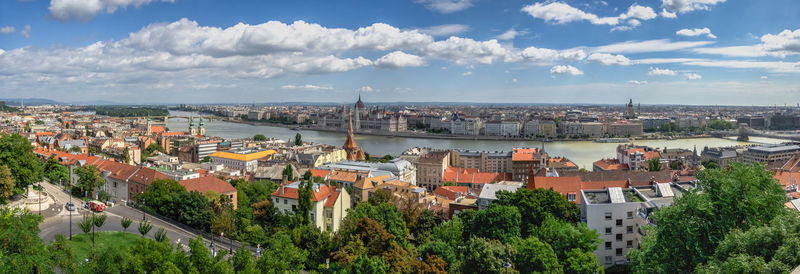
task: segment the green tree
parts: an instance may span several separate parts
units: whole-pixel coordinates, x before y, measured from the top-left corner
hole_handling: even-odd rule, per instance
[[[131,219],[127,217],[123,217],[121,220],[121,226],[123,227],[124,231],[127,231],[127,228],[132,224],[132,220]]]
[[[231,262],[233,269],[236,273],[258,273],[255,261],[252,252],[243,246],[236,250],[236,251],[231,258]]]
[[[344,229],[340,228],[341,233],[347,233],[348,224],[353,224],[363,217],[368,217],[380,223],[390,233],[395,236],[398,240],[403,241],[408,237],[409,231],[405,224],[402,213],[393,205],[387,203],[383,203],[378,205],[372,205],[368,203],[359,203],[356,207],[352,208],[343,222]],[[350,223],[346,219],[351,219]]]
[[[719,168],[719,164],[716,162],[711,160],[707,160],[702,162],[703,167],[704,167],[707,169],[715,169]]]
[[[513,242],[513,248],[516,252],[513,258],[514,264],[521,273],[562,273],[562,267],[556,255],[551,246],[541,241],[534,237],[530,237],[526,239],[519,239]]]
[[[464,254],[464,261],[462,267],[462,273],[502,273],[511,270],[512,261],[511,260],[516,252],[512,246],[503,244],[496,240],[475,237],[468,239]]]
[[[2,204],[14,195],[14,189],[16,185],[10,169],[5,165],[0,165],[0,204]]]
[[[40,181],[43,176],[43,167],[42,163],[33,152],[34,148],[28,139],[18,134],[0,136],[0,162],[9,168],[16,184],[14,191],[16,193],[22,193],[29,186]]]
[[[144,237],[152,228],[153,226],[150,222],[145,220],[145,221],[140,222],[138,228],[139,233]]]
[[[416,243],[422,243],[430,239],[433,228],[437,226],[440,220],[437,219],[434,212],[430,210],[425,209],[418,215],[414,224],[410,229],[411,232],[414,236]]]
[[[154,234],[154,239],[159,242],[168,242],[169,240],[166,235],[166,232],[164,228],[159,228]]]
[[[46,178],[52,183],[67,182],[69,179],[69,169],[65,166],[59,164],[57,159],[51,155],[45,163],[43,171]]]
[[[267,139],[268,138],[264,135],[262,134],[256,134],[253,138],[254,141],[266,141]]]
[[[541,226],[532,229],[531,236],[535,237],[551,246],[559,259],[563,261],[568,259],[571,252],[574,250],[590,253],[590,254],[596,250],[600,241],[598,233],[594,230],[589,228],[583,223],[569,223],[563,220],[557,219],[553,217],[549,217],[543,222]]]
[[[378,205],[383,203],[387,203],[391,202],[392,198],[392,194],[389,190],[383,189],[379,189],[375,191],[371,197],[369,197],[368,202],[373,205]]]
[[[147,157],[153,156],[154,153],[157,152],[165,153],[164,149],[160,145],[156,143],[153,143],[149,145],[142,151],[142,156],[146,158]]]
[[[648,168],[649,171],[661,171],[662,169],[662,165],[659,158],[653,158],[646,161]]]
[[[258,269],[264,272],[278,273],[291,272],[298,272],[303,269],[304,264],[308,256],[308,252],[295,246],[288,235],[284,234],[280,234],[272,238],[260,257],[257,262]]]
[[[297,146],[302,146],[303,144],[302,135],[299,133],[298,132],[295,136],[294,141],[294,145]]]
[[[382,258],[378,257],[370,257],[365,255],[359,257],[353,264],[351,270],[352,273],[363,274],[371,274],[388,273],[390,267]]]
[[[472,219],[466,223],[466,232],[475,237],[480,237],[497,240],[504,243],[510,243],[512,239],[516,238],[521,236],[520,228],[521,224],[521,217],[520,213],[516,207],[492,204],[485,210],[477,211]]]
[[[92,230],[94,223],[94,221],[91,215],[84,215],[82,219],[78,224],[81,231],[88,235]]]
[[[198,237],[189,241],[189,247],[190,249],[188,259],[191,263],[194,268],[200,273],[211,273],[214,262],[212,255],[205,245],[201,237],[199,235]]]
[[[282,173],[283,176],[286,176],[287,180],[292,181],[294,181],[295,180],[294,175],[294,169],[291,164],[287,164]]]
[[[37,214],[33,214],[26,210],[17,209],[13,209],[5,207],[0,207],[0,273],[48,273],[52,272],[53,261],[51,260],[46,247],[39,236],[39,227],[42,217]]]
[[[639,250],[633,250],[629,255],[635,272],[692,272],[697,265],[705,263],[711,259],[717,247],[730,231],[737,229],[743,230],[764,225],[784,213],[785,191],[761,164],[747,165],[733,162],[727,169],[708,169],[698,174],[700,192],[690,192],[675,200],[671,206],[657,210],[652,218],[658,223],[643,239]]]
[[[311,223],[310,216],[310,212],[312,209],[312,196],[314,191],[313,188],[313,183],[309,180],[303,180],[300,184],[298,191],[298,206],[295,212],[300,218],[300,223],[303,225],[307,225]]]
[[[122,162],[127,164],[131,163],[130,151],[128,147],[125,147],[123,150],[121,155],[120,158]]]
[[[103,214],[97,214],[92,217],[94,226],[98,228],[98,229],[102,227],[107,219],[107,215]]]
[[[585,251],[578,249],[572,249],[566,253],[565,258],[560,261],[563,266],[564,273],[589,274],[604,273],[604,269],[602,265],[600,265],[592,251]]]
[[[388,251],[397,238],[386,230],[383,225],[375,220],[368,217],[363,217],[356,219],[346,219],[339,230],[336,235],[336,241],[339,246],[338,250],[332,253],[332,257],[337,261],[346,265],[350,264],[362,255],[374,255],[383,254]]]
[[[672,170],[679,170],[683,169],[683,164],[681,161],[677,160],[671,160],[673,161],[669,161],[669,168]]]
[[[94,166],[88,165],[84,165],[79,167],[75,168],[75,173],[78,177],[77,184],[77,188],[81,194],[88,193],[91,198],[92,194],[104,184],[105,180],[101,176],[99,170]]]
[[[521,215],[521,232],[523,237],[527,236],[530,232],[532,228],[541,225],[549,216],[569,222],[576,223],[580,221],[580,210],[577,205],[567,200],[564,196],[557,192],[549,189],[535,189],[533,190],[522,188],[514,192],[500,191],[496,194],[498,199],[495,203],[499,205],[503,205],[516,207]]]

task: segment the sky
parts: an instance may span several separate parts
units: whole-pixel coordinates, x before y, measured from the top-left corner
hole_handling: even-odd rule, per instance
[[[800,0],[623,0],[589,1],[451,0],[279,1],[245,0],[4,0],[0,2],[0,98],[46,98],[64,102],[104,101],[137,104],[187,103],[352,102],[360,95],[368,102],[584,103],[619,104],[631,99],[642,104],[740,105],[794,105],[800,102]]]

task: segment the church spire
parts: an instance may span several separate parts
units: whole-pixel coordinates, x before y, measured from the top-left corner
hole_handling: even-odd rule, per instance
[[[355,140],[353,128],[353,112],[350,112],[350,116],[348,120],[348,128],[346,140],[343,147],[347,153],[347,160],[365,160],[365,154],[361,148],[357,144]]]

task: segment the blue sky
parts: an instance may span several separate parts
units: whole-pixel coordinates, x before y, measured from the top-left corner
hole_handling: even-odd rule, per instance
[[[352,101],[359,93],[372,102],[423,101],[523,103],[619,103],[631,98],[644,104],[704,104],[767,105],[800,104],[800,2],[794,0],[762,0],[529,1],[463,0],[308,1],[78,0],[0,1],[0,97],[42,97],[67,102],[103,100],[128,103],[337,102]]]

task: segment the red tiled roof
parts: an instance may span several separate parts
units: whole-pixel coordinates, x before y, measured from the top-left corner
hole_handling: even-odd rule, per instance
[[[464,196],[468,196],[469,188],[465,186],[442,186],[437,188],[433,192],[433,194],[439,196],[444,197],[450,200],[455,200],[459,197]]]
[[[151,133],[157,134],[160,133],[165,132],[165,127],[163,126],[155,125],[150,127]]]
[[[483,184],[507,180],[511,180],[512,176],[511,173],[487,172],[481,172],[475,168],[469,168],[451,167],[453,166],[447,168],[444,172],[442,181],[447,182],[479,184]]]
[[[318,191],[312,192],[312,201],[317,202],[322,200],[332,195],[332,193],[336,191],[336,187],[327,185],[320,185]],[[283,198],[295,199],[299,199],[298,189],[282,186],[281,186],[275,191],[270,195]]]
[[[231,184],[226,181],[220,179],[215,176],[206,176],[198,178],[179,181],[179,185],[180,184],[185,187],[187,191],[192,191],[199,192],[204,194],[210,192],[214,192],[220,194],[225,194],[229,193],[236,192],[236,190]]]
[[[330,170],[311,169],[310,169],[312,177],[319,177],[324,178],[330,174],[331,172],[331,170]]]
[[[157,179],[171,179],[167,175],[149,168],[140,168],[134,175],[129,178],[130,181],[138,183],[145,185],[149,185],[153,181]]]
[[[512,161],[530,161],[539,160],[535,157],[538,156],[539,150],[540,149],[532,148],[518,148],[512,150]]]
[[[333,207],[335,204],[337,199],[340,194],[340,192],[333,192],[328,198],[325,203],[324,206],[325,207]]]
[[[649,151],[644,153],[644,159],[647,160],[653,159],[656,158],[660,158],[661,156],[660,152],[656,151]]]
[[[605,159],[603,160],[599,160],[594,162],[593,165],[605,171],[610,170],[628,170],[629,168],[628,164],[623,164],[618,161],[620,160],[614,159]]]
[[[794,184],[800,185],[800,172],[797,172],[781,171],[780,170],[775,173],[774,177],[779,183],[780,184],[786,187],[786,186],[790,186]]]
[[[164,132],[159,135],[164,136],[179,136],[188,135],[188,133],[186,132]]]
[[[571,194],[576,194],[576,198],[575,203],[579,204],[581,199],[580,195],[580,191],[584,189],[603,189],[611,187],[627,187],[627,181],[601,181],[585,182],[578,176],[550,177],[537,177],[534,178],[535,184],[529,183],[527,187],[530,189],[536,188],[551,189],[564,195]]]

